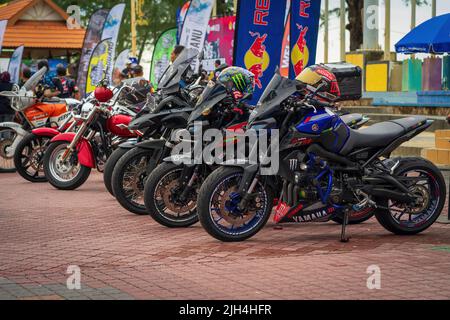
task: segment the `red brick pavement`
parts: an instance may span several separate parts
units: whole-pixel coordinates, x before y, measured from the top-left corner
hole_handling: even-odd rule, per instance
[[[407,237],[394,236],[382,229],[375,220],[349,229],[353,239],[347,244],[338,243],[340,227],[333,223],[285,226],[282,230],[275,230],[272,223],[253,239],[237,244],[220,243],[205,233],[199,225],[183,230],[170,230],[159,225],[146,216],[136,216],[123,210],[104,189],[100,174],[93,175],[85,186],[76,191],[65,192],[56,190],[47,184],[32,184],[24,181],[14,174],[1,174],[0,180],[0,297],[31,299],[41,298],[122,299],[132,298],[139,299],[450,299],[450,225],[436,224],[422,235]],[[78,265],[81,269],[83,290],[78,294],[64,289],[67,277],[66,270],[69,265]],[[366,272],[369,265],[378,265],[381,269],[381,290],[368,290],[366,283],[368,276]]]

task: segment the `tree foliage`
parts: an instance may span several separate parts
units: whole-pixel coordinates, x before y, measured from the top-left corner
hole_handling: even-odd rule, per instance
[[[146,26],[137,26],[137,46],[138,58],[140,59],[145,49],[154,44],[161,33],[167,29],[172,28],[176,26],[176,17],[177,9],[184,4],[186,0],[144,0],[142,9],[145,19],[148,23]],[[126,7],[119,36],[117,48],[118,52],[125,48],[131,48],[131,8],[130,1],[118,0],[96,1],[91,1],[57,0],[53,1],[63,8],[67,8],[69,5],[74,4],[78,5],[82,8],[84,25],[86,26],[90,17],[98,8],[111,8],[116,4],[121,3],[125,3]],[[232,14],[233,8],[233,0],[217,0],[217,11],[219,15]]]

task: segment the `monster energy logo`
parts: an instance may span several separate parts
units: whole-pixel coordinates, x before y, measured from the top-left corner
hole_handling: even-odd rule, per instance
[[[232,77],[233,82],[235,83],[236,87],[239,91],[244,91],[246,87],[246,83],[244,78],[242,74],[237,74]]]

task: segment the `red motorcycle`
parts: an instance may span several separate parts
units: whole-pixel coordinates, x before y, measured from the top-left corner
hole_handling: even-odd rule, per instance
[[[75,120],[81,124],[78,128],[76,132],[67,132],[59,134],[53,138],[45,153],[43,161],[45,175],[51,185],[60,190],[74,190],[81,186],[88,178],[92,169],[96,168],[101,171],[104,164],[113,150],[124,141],[132,137],[137,137],[138,132],[132,132],[127,128],[132,119],[131,115],[120,114],[113,111],[113,107],[117,100],[112,103],[108,104],[114,94],[105,84],[95,89],[94,98],[89,101],[92,105],[92,108],[85,118],[81,116],[75,116]]]

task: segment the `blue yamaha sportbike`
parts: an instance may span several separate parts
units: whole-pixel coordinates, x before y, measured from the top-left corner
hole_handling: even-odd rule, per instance
[[[412,116],[407,118],[379,123],[364,129],[354,130],[348,127],[323,99],[317,99],[325,84],[317,86],[304,98],[296,93],[305,88],[305,83],[284,78],[276,74],[266,89],[249,121],[248,129],[263,130],[269,135],[279,128],[279,149],[273,154],[267,154],[261,158],[279,161],[278,170],[271,175],[264,175],[264,169],[272,165],[266,162],[234,161],[226,162],[206,179],[199,193],[198,204],[198,215],[203,226],[210,235],[222,241],[242,241],[253,236],[264,227],[272,212],[274,199],[278,199],[274,217],[275,223],[298,223],[324,221],[338,218],[343,221],[341,241],[347,241],[346,232],[349,216],[354,211],[374,210],[377,219],[384,228],[396,234],[409,235],[423,232],[435,222],[443,209],[446,196],[446,187],[444,179],[438,168],[430,162],[421,158],[390,158],[391,153],[403,143],[413,138],[431,126],[432,122],[423,117]]]

